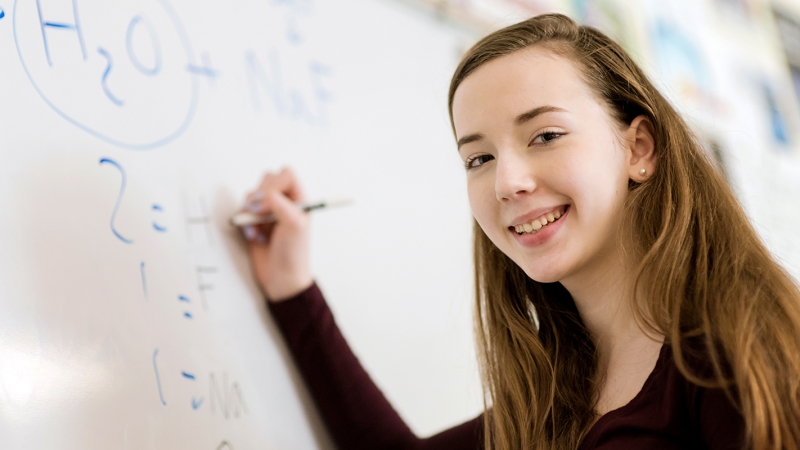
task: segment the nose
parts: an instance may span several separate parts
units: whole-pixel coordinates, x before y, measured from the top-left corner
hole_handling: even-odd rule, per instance
[[[533,169],[523,155],[516,151],[507,151],[498,153],[496,164],[495,189],[498,201],[504,202],[515,199],[530,193],[536,188],[536,183]]]

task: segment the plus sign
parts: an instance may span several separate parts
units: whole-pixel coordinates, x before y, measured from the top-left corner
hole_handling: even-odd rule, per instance
[[[192,73],[206,77],[211,87],[215,87],[215,81],[219,76],[219,71],[213,68],[210,58],[209,54],[207,52],[203,52],[201,56],[202,64],[198,66],[199,65],[190,64],[187,66],[187,70]]]

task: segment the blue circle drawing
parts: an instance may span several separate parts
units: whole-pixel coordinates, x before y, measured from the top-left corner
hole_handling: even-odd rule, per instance
[[[45,94],[36,83],[24,60],[17,36],[16,11],[19,0],[15,0],[12,15],[12,21],[15,44],[21,64],[32,85],[46,103],[57,113],[69,122],[88,133],[115,146],[135,150],[149,150],[165,145],[175,140],[187,130],[196,112],[199,95],[199,84],[197,74],[189,72],[191,79],[192,86],[191,101],[185,117],[176,130],[169,135],[153,142],[142,144],[133,144],[121,141],[89,127],[74,119],[55,105]],[[166,0],[158,0],[172,21],[183,45],[190,67],[196,65],[189,37],[176,12]],[[0,7],[0,19],[5,14]]]
[[[126,46],[129,57],[135,68],[145,75],[152,76],[157,75],[161,68],[162,58],[160,50],[160,45],[156,34],[152,27],[149,23],[145,22],[142,16],[136,16],[129,24],[126,35]],[[135,28],[140,23],[147,25],[150,39],[153,47],[154,57],[153,67],[149,68],[142,64],[135,52],[132,45]]]
[[[5,13],[2,7],[0,7],[0,19],[1,19],[5,17]]]

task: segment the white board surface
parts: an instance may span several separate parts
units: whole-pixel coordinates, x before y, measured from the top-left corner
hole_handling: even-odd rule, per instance
[[[472,417],[482,408],[472,348],[471,326],[470,217],[461,169],[447,120],[445,89],[467,38],[398,4],[373,0],[230,0],[223,2],[176,0],[0,0],[0,264],[0,440],[4,449],[162,449],[306,449],[331,448],[250,275],[242,242],[226,222],[264,172],[290,164],[303,180],[308,198],[353,197],[354,206],[314,214],[312,236],[314,272],[355,352],[412,428],[423,436]]]

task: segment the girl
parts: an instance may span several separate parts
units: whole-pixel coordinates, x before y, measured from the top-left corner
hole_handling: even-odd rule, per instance
[[[637,449],[775,449],[800,447],[800,293],[791,279],[770,257],[720,174],[716,171],[681,118],[619,45],[591,27],[579,26],[563,15],[543,15],[495,32],[468,50],[453,77],[449,94],[450,117],[459,153],[467,172],[468,197],[475,220],[474,243],[477,337],[487,402],[484,415],[429,439],[416,439],[365,374],[340,335],[308,269],[307,218],[291,205],[302,200],[299,184],[290,171],[267,175],[249,200],[256,210],[275,213],[280,221],[272,228],[247,229],[255,274],[333,438],[342,449]]]

